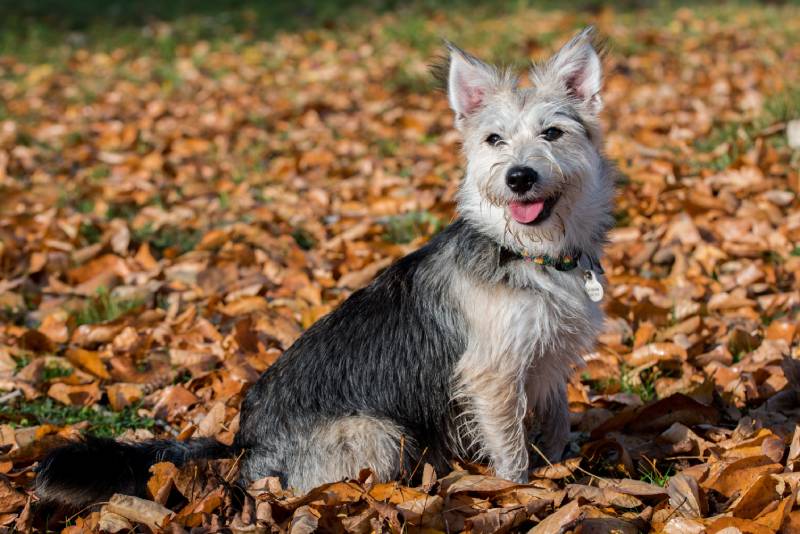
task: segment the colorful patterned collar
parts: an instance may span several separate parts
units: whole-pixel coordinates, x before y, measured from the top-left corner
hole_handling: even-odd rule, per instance
[[[584,256],[581,250],[555,257],[544,254],[542,255],[532,255],[525,252],[519,253],[505,247],[501,247],[500,252],[500,265],[512,260],[520,260],[537,265],[552,267],[559,271],[570,271],[578,267],[580,260]],[[599,262],[587,255],[586,257],[589,268],[596,269],[599,274],[603,274],[602,268]]]

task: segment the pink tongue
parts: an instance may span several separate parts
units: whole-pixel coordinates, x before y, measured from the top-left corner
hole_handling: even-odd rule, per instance
[[[533,222],[539,215],[543,209],[544,205],[544,201],[540,200],[527,202],[513,201],[509,203],[511,214],[515,221],[525,224]]]

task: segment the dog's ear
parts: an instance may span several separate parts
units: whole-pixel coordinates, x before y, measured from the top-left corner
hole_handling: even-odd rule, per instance
[[[531,78],[535,86],[549,86],[556,83],[556,88],[586,103],[588,110],[593,113],[598,113],[602,107],[602,101],[599,93],[602,82],[602,64],[600,56],[595,45],[595,29],[590,26],[583,30],[565,45],[548,61],[544,65],[532,67]]]
[[[457,126],[465,118],[472,114],[483,104],[486,97],[491,92],[497,90],[502,77],[496,68],[467,53],[451,43],[445,42],[449,52],[449,63],[447,77],[447,87],[449,103],[456,116]]]

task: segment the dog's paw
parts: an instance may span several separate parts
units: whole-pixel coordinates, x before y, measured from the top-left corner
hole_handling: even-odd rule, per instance
[[[526,484],[529,482],[529,478],[527,469],[523,471],[512,471],[496,470],[495,476],[498,478],[511,481],[512,482],[520,484]]]

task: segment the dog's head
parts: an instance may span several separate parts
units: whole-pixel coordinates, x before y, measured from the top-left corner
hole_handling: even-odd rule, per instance
[[[544,64],[532,66],[530,74],[533,88],[519,88],[515,77],[509,72],[485,63],[452,45],[447,82],[449,102],[455,114],[456,127],[462,132],[467,165],[466,174],[459,193],[458,211],[483,231],[507,246],[530,253],[558,254],[573,250],[594,250],[602,240],[612,221],[613,182],[601,150],[602,142],[598,115],[601,109],[601,61],[592,43],[593,30],[589,27],[574,38]]]

